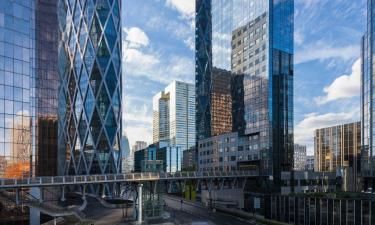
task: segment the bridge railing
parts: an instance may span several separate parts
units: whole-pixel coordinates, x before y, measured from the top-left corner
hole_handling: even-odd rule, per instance
[[[187,179],[212,178],[238,177],[249,176],[257,176],[259,175],[257,171],[203,171],[191,172],[181,171],[183,172],[168,173],[162,172],[158,173],[152,172],[117,174],[95,175],[85,175],[65,176],[43,177],[36,177],[16,179],[0,179],[0,187],[13,186],[22,186],[55,185],[87,183],[97,183],[116,182],[133,181],[162,180]]]

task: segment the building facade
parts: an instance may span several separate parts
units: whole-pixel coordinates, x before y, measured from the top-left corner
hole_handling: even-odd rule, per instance
[[[367,29],[361,41],[361,99],[361,132],[362,135],[361,140],[361,174],[364,179],[364,188],[371,187],[374,191],[375,187],[375,155],[374,151],[375,147],[375,143],[374,139],[375,133],[374,124],[373,126],[375,108],[374,103],[374,90],[373,86],[374,80],[374,74],[375,72],[373,67],[374,53],[374,24],[375,22],[374,17],[375,1],[367,0]]]
[[[102,0],[75,1],[59,0],[59,35],[60,39],[59,50],[59,74],[60,78],[59,99],[59,136],[58,140],[59,152],[59,174],[93,174],[116,173],[121,172],[121,120],[122,116],[121,107],[121,85],[122,81],[121,66],[121,0],[112,1]]]
[[[33,176],[56,175],[57,171],[56,163],[57,159],[57,101],[58,93],[57,54],[58,38],[57,33],[58,29],[57,22],[57,3],[45,0],[15,1],[5,0],[0,3],[0,143],[1,155],[0,177],[6,177],[11,178]]]
[[[359,159],[360,161],[360,152],[361,144],[360,146],[361,134],[361,126],[360,122],[357,122],[319,129],[315,131],[314,144],[315,167],[315,171],[334,172],[338,168],[353,168],[354,172],[358,171],[360,166]]]
[[[160,92],[153,97],[153,143],[162,142],[168,142],[170,146],[180,147],[183,151],[195,145],[195,88],[193,84],[178,81],[174,81],[164,89],[166,91]]]
[[[182,165],[182,158],[181,154],[182,154],[181,148],[177,146],[169,146],[168,142],[159,142],[152,144],[145,148],[137,151],[134,154],[134,172],[166,172],[171,173],[181,171]]]
[[[260,168],[259,136],[256,135],[252,136],[242,136],[235,132],[231,132],[198,141],[198,171],[226,171],[237,170],[241,164],[242,166],[247,165],[247,169],[259,170]]]
[[[306,146],[301,145],[297,144],[294,144],[294,170],[297,171],[304,171],[306,168]]]
[[[198,168],[198,160],[197,153],[197,149],[195,146],[191,148],[182,152],[182,170],[191,171],[196,171]]]
[[[306,158],[306,169],[304,170],[309,171],[315,171],[315,156],[307,155]]]
[[[147,142],[141,141],[136,141],[134,145],[132,147],[132,152],[133,152],[143,149],[147,148],[148,144],[147,146]]]
[[[232,117],[232,130],[248,137],[258,136],[260,165],[259,166],[261,174],[273,176],[276,183],[280,182],[281,172],[293,170],[293,42],[294,0],[279,1],[273,0],[250,0],[228,1],[196,0],[196,123],[197,141],[203,140],[211,137],[213,128],[213,118],[212,108],[215,104],[212,96],[214,84],[213,80],[216,70],[226,71],[234,85],[230,88],[232,95],[232,116],[222,118],[224,121]],[[226,111],[225,106],[222,111]]]

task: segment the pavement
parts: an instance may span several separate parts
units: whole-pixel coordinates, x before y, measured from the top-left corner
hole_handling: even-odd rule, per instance
[[[198,203],[184,201],[181,209],[181,199],[175,197],[165,196],[165,201],[167,205],[165,215],[159,219],[149,220],[144,224],[163,225],[255,225],[257,224],[253,221],[240,218],[227,214],[219,212],[213,212],[211,209],[204,207]],[[103,207],[95,198],[87,197],[88,203],[86,208],[83,212],[86,214],[87,218],[94,222],[88,224],[101,225],[116,225],[135,224],[132,220],[132,208],[124,209],[110,209]],[[63,223],[58,224],[72,224],[67,221]],[[123,218],[123,214],[127,214],[127,218]]]
[[[173,197],[165,196],[165,200],[167,205],[167,210],[171,216],[171,220],[177,224],[190,225],[255,225],[257,224],[253,221],[240,218],[227,214],[219,212],[213,212],[212,209],[209,209],[194,203],[184,201],[181,205],[181,199]]]

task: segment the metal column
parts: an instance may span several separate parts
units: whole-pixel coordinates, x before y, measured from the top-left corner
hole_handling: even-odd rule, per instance
[[[143,184],[138,184],[137,188],[138,190],[137,189],[138,195],[138,209],[137,224],[142,224],[142,190]]]

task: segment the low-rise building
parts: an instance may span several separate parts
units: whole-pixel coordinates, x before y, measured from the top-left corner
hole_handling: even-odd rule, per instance
[[[291,182],[292,172],[282,172],[281,177],[282,181],[281,194],[299,193],[320,192],[332,192],[336,190],[336,173],[330,172],[324,172],[302,171],[294,171],[293,176],[294,180]]]
[[[160,142],[153,144],[144,149],[136,151],[134,155],[134,172],[158,172],[162,171],[171,173],[174,172],[181,171],[182,157],[181,147],[173,147],[169,146],[167,142]]]
[[[259,169],[260,165],[259,144],[259,134],[243,136],[239,136],[237,132],[231,132],[198,141],[198,170],[203,171],[224,171],[237,170],[239,167],[239,165],[244,165],[246,164],[248,168]]]

